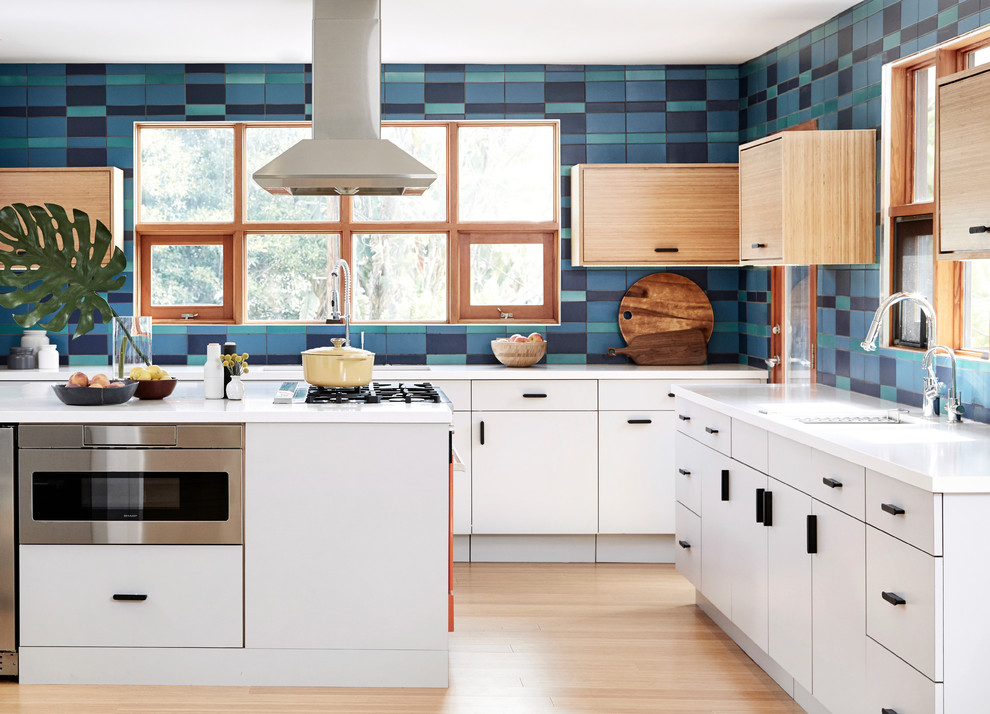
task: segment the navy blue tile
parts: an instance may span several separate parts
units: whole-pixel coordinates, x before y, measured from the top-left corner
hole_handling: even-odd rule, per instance
[[[226,101],[226,88],[224,84],[188,84],[186,87],[186,100],[187,104],[224,104]]]
[[[426,338],[426,346],[427,354],[464,354],[467,350],[467,338],[466,334],[437,334],[427,333]]]
[[[66,104],[69,106],[101,106],[106,104],[106,85],[87,85],[77,86],[71,85],[66,87]]]
[[[105,117],[69,117],[66,121],[67,137],[107,137],[107,123]]]
[[[210,334],[190,334],[187,336],[188,346],[188,354],[195,355],[199,355],[206,354],[208,344],[213,343],[218,343],[222,345],[226,340],[226,333],[212,333]]]
[[[425,101],[431,103],[463,103],[465,100],[465,88],[463,83],[425,83]]]
[[[90,166],[106,166],[108,162],[106,149],[89,148],[71,148],[66,151],[67,166],[74,166],[83,167]]]
[[[702,100],[706,99],[707,91],[706,80],[668,80],[666,83],[666,97],[667,101],[689,101]]]
[[[667,145],[667,158],[670,163],[707,163],[707,145],[702,143],[673,143]]]

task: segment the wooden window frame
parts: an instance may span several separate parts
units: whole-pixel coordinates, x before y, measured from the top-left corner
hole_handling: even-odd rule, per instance
[[[157,320],[168,319],[178,314],[196,314],[195,318],[187,319],[182,321],[204,321],[224,323],[231,323],[238,307],[235,299],[244,292],[237,290],[237,273],[234,267],[237,248],[233,234],[187,234],[169,233],[164,235],[145,234],[140,245],[139,261],[143,274],[150,276],[141,282],[139,289],[142,315],[147,315]],[[185,305],[154,306],[151,302],[151,282],[150,277],[152,248],[158,245],[220,245],[222,249],[222,260],[224,300],[221,306]]]
[[[331,233],[340,235],[340,252],[353,266],[352,237],[353,233],[445,233],[448,237],[447,256],[447,319],[443,321],[390,321],[386,324],[484,324],[492,322],[527,324],[559,324],[560,318],[560,120],[473,120],[427,121],[384,121],[383,126],[442,126],[447,128],[447,181],[446,215],[444,221],[360,222],[352,220],[352,197],[340,196],[340,220],[314,222],[292,221],[268,222],[246,220],[245,181],[250,179],[244,150],[246,129],[254,127],[310,127],[312,122],[295,121],[203,122],[135,122],[135,166],[140,167],[140,134],[144,128],[188,128],[233,127],[235,133],[234,150],[234,219],[228,223],[144,223],[140,215],[140,169],[134,172],[134,233],[136,314],[152,315],[159,323],[278,324],[272,321],[247,321],[244,288],[246,282],[245,235],[260,233],[292,234],[301,233]],[[553,131],[555,181],[552,220],[540,222],[458,222],[458,132],[461,127],[504,126],[551,126]],[[545,300],[541,311],[522,310],[509,320],[501,319],[497,313],[490,319],[463,301],[461,289],[469,284],[470,275],[461,275],[462,266],[460,245],[462,233],[472,235],[492,232],[508,234],[549,233],[552,250],[545,250],[544,280]],[[150,307],[150,263],[143,258],[145,244],[168,236],[229,235],[232,241],[232,294],[229,301],[232,307],[221,317],[209,317],[200,309]],[[198,312],[196,319],[181,319],[181,313]],[[290,324],[322,324],[314,321],[291,321]],[[384,324],[378,323],[354,321],[354,324]]]

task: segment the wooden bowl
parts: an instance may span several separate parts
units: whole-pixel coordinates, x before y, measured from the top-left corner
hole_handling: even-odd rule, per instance
[[[174,377],[160,380],[139,380],[134,396],[140,399],[151,400],[164,398],[170,395],[174,391],[177,381]]]
[[[545,356],[547,344],[545,341],[521,342],[504,342],[492,341],[491,345],[494,356],[504,365],[510,367],[528,367],[540,361]]]

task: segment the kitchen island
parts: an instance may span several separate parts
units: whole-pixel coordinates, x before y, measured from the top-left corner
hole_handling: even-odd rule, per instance
[[[447,683],[450,408],[445,404],[305,405],[272,403],[273,387],[252,384],[244,401],[203,400],[201,383],[180,383],[171,398],[155,401],[131,400],[119,406],[71,407],[58,402],[48,383],[0,383],[0,422],[17,425],[176,425],[193,434],[195,425],[233,425],[240,431],[243,457],[243,537],[240,543],[20,543],[20,682],[29,683],[380,686],[444,687]],[[25,490],[21,473],[22,522]]]

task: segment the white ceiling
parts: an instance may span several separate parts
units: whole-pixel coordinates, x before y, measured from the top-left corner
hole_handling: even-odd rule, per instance
[[[385,63],[683,64],[737,64],[757,56],[826,21],[854,3],[849,0],[382,0],[382,56]],[[3,21],[0,30],[0,62],[42,62],[152,63],[197,62],[292,63],[311,61],[311,0],[1,0]]]

